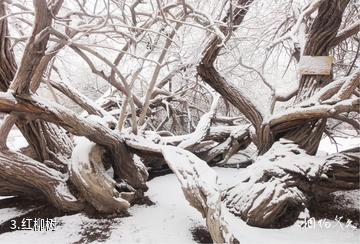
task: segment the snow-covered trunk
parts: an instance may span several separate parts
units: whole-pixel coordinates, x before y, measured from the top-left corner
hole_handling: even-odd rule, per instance
[[[116,190],[117,182],[107,175],[103,164],[105,149],[88,140],[85,138],[80,138],[77,145],[74,149],[69,167],[70,175],[70,179],[79,191],[82,198],[84,198],[88,204],[96,209],[96,211],[103,213],[109,213],[124,212],[129,208],[130,204],[129,202],[121,197],[121,193]]]
[[[64,132],[64,131],[57,126],[43,121],[29,121],[25,118],[21,118],[17,117],[15,125],[20,129],[30,146],[31,151],[30,155],[37,160],[41,161],[50,160],[60,165],[63,158],[69,157],[72,149],[72,143],[69,137]],[[0,68],[0,90],[6,92],[14,79],[17,71],[14,54],[12,51],[11,46],[10,39],[5,37],[9,35],[7,18],[1,18],[6,15],[5,6],[5,2],[1,0],[0,5],[0,53],[1,57]]]
[[[313,56],[328,56],[330,51],[332,42],[336,36],[342,21],[342,16],[350,0],[335,0],[333,1],[323,1],[319,8],[317,16],[312,25],[302,54],[300,55]],[[304,149],[310,154],[315,154],[317,150],[326,125],[326,118],[305,123],[287,132],[283,137],[297,143],[300,147]],[[298,92],[295,98],[295,103],[297,104],[312,97],[314,93],[333,80],[331,76],[317,75],[302,75],[299,84],[300,84]]]
[[[191,153],[179,148],[171,146],[164,146],[161,151],[165,159],[169,166],[175,174],[181,184],[184,195],[191,205],[201,212],[201,213],[206,220],[206,224],[212,238],[215,243],[240,243],[229,230],[228,224],[224,216],[224,212],[228,211],[222,201],[222,196],[219,187],[218,178],[214,170],[209,167],[206,162],[201,160]]]
[[[78,211],[84,208],[84,204],[80,201],[71,193],[67,184],[68,177],[58,171],[28,157],[24,155],[6,149],[0,151],[0,195],[21,196],[34,199],[44,198],[60,210],[67,211]]]
[[[7,93],[1,93],[1,101],[0,110],[6,112],[18,110],[19,114],[25,114],[30,118],[37,118],[61,125],[69,131],[77,135],[85,137],[102,147],[106,149],[106,155],[99,152],[98,157],[101,162],[106,156],[114,170],[114,179],[108,177],[100,163],[96,164],[94,160],[88,156],[93,153],[91,147],[86,150],[77,149],[73,151],[71,162],[67,164],[70,172],[70,179],[80,193],[80,198],[84,199],[99,211],[107,213],[113,213],[126,210],[128,203],[122,199],[123,194],[129,202],[133,197],[128,194],[129,191],[134,192],[134,197],[141,197],[147,188],[145,184],[147,179],[147,173],[146,168],[141,161],[134,160],[123,141],[123,135],[116,131],[109,128],[103,118],[94,115],[86,117],[79,115],[64,107],[54,103],[40,99],[36,96],[23,95],[15,97]],[[85,143],[78,143],[77,148],[87,144]],[[77,156],[83,151],[84,157]],[[8,106],[13,107],[10,110]]]
[[[212,238],[215,243],[240,243],[230,231],[226,218],[228,210],[225,206],[222,200],[222,192],[219,185],[218,178],[215,171],[208,166],[206,162],[200,159],[192,153],[179,147],[156,144],[150,140],[139,137],[130,137],[126,139],[126,144],[130,147],[137,150],[143,157],[147,157],[149,153],[153,153],[161,155],[180,182],[185,197],[191,205],[199,211],[206,220],[206,224]]]
[[[358,189],[359,187],[360,152],[350,152],[334,154],[325,158],[309,155],[294,142],[282,139],[278,142],[276,142],[268,152],[258,158],[255,163],[247,168],[245,175],[243,175],[242,182],[228,190],[225,200],[230,211],[234,214],[239,216],[250,225],[268,228],[278,228],[288,226],[294,223],[297,219],[300,212],[314,201],[318,201],[323,197],[334,191],[345,190]]]

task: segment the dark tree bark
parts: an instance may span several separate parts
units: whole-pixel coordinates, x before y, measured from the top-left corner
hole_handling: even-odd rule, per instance
[[[312,25],[308,35],[308,38],[305,46],[303,55],[314,56],[328,56],[333,42],[335,39],[342,21],[342,16],[350,0],[334,0],[332,1],[323,1],[318,10],[318,14]],[[310,154],[315,154],[317,150],[326,125],[326,119],[311,121],[292,129],[286,133],[285,138],[295,141]],[[332,81],[332,76],[308,75],[302,75],[298,92],[295,98],[295,103],[299,103],[309,98],[314,95],[314,93],[324,86]]]

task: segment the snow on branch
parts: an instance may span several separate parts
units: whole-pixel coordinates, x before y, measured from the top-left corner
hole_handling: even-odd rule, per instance
[[[336,119],[339,114],[344,112],[359,111],[359,99],[351,97],[355,88],[359,86],[360,76],[360,69],[358,69],[350,75],[332,82],[322,88],[309,99],[292,107],[291,107],[273,115],[267,120],[273,127],[281,123],[299,120],[307,120],[325,118],[331,117]]]
[[[273,41],[268,47],[269,50],[278,44],[283,42],[286,40],[291,39],[295,42],[297,42],[297,33],[299,32],[301,25],[305,19],[305,18],[309,16],[318,9],[322,1],[323,0],[313,0],[300,14],[298,18],[293,27],[289,31],[279,38]],[[304,45],[302,45],[303,49]]]
[[[190,152],[178,147],[165,145],[156,144],[147,139],[133,136],[128,136],[126,139],[126,144],[130,147],[138,150],[145,151],[162,155],[172,171],[175,173],[182,187],[183,192],[190,205],[199,210],[203,217],[206,218],[206,223],[212,238],[215,243],[238,243],[238,241],[230,231],[229,232],[228,224],[225,219],[227,210],[224,206],[221,200],[221,192],[219,186],[218,178],[214,170],[209,167],[206,162],[200,159]]]
[[[335,117],[333,116],[338,114],[346,112],[359,111],[360,107],[360,102],[358,98],[350,98],[352,99],[341,100],[335,103],[324,103],[317,105],[301,108],[296,107],[288,109],[282,112],[278,113],[274,115],[269,118],[269,122],[272,127],[282,123],[301,120],[308,120],[326,118]]]
[[[28,119],[42,119],[49,122],[52,122],[63,127],[77,135],[85,136],[96,142],[102,144],[111,145],[115,142],[120,140],[120,137],[104,124],[108,123],[104,119],[102,124],[98,122],[103,120],[99,117],[99,121],[94,121],[77,114],[63,106],[46,100],[34,95],[33,96],[27,95],[17,95],[16,98],[9,93],[0,92],[0,111],[6,113],[14,112],[16,113],[26,115]]]
[[[270,150],[266,153],[258,158],[255,163],[249,166],[242,177],[242,182],[228,189],[225,200],[229,209],[233,214],[238,215],[250,225],[269,228],[278,228],[288,226],[294,223],[297,219],[299,214],[309,203],[311,199],[322,194],[327,194],[339,190],[349,190],[358,188],[359,153],[341,153],[324,157],[307,155],[305,151],[289,140],[282,139],[274,143]]]
[[[209,112],[203,115],[200,119],[196,128],[194,132],[192,133],[184,140],[178,145],[181,148],[188,148],[196,144],[201,142],[205,137],[209,130],[211,125],[211,120],[214,116],[216,112],[216,108],[220,98],[221,97],[217,94],[213,96],[213,101]]]
[[[223,205],[221,198],[221,193],[218,182],[218,178],[214,170],[209,167],[205,161],[201,160],[191,153],[185,150],[171,146],[162,146],[162,153],[164,158],[180,182],[185,196],[192,206],[199,210],[206,219],[207,226],[214,242],[219,243],[238,243],[237,239],[229,231],[227,223],[223,216],[223,212],[228,210]]]
[[[92,142],[85,138],[78,138],[78,142],[73,151],[69,166],[70,174],[70,178],[87,202],[100,212],[105,213],[110,213],[126,211],[130,207],[130,203],[126,200],[122,198],[120,193],[116,189],[116,182],[106,174],[101,158],[103,151],[103,149]]]
[[[73,101],[90,114],[98,115],[99,116],[103,116],[108,115],[108,112],[79,92],[78,93],[77,89],[66,83],[62,81],[59,81],[49,80],[50,84],[56,89],[65,95]]]

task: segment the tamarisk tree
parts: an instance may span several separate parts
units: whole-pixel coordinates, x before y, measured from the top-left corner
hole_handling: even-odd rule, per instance
[[[14,1],[0,0],[0,112],[8,114],[0,128],[0,194],[45,200],[63,212],[95,211],[102,214],[114,214],[126,212],[148,189],[146,182],[153,169],[170,169],[177,176],[187,201],[204,216],[212,239],[218,243],[238,243],[237,237],[230,230],[226,212],[230,211],[252,225],[264,227],[281,227],[293,224],[301,211],[313,201],[319,201],[325,194],[338,190],[359,189],[359,154],[355,152],[340,153],[323,158],[315,155],[329,119],[335,119],[349,124],[359,131],[359,123],[349,116],[358,113],[360,68],[357,58],[360,49],[349,57],[339,46],[346,44],[347,48],[359,45],[359,23],[350,7],[357,4],[349,0],[322,0],[312,1],[290,20],[286,18],[268,34],[260,34],[265,41],[263,70],[242,62],[249,55],[237,45],[244,42],[243,33],[253,22],[256,11],[262,10],[261,1],[245,0],[208,2],[204,1],[95,1],[96,3],[56,0],[33,0],[31,4],[22,5]],[[273,53],[281,54],[280,46],[289,51],[290,65],[295,66],[305,56],[328,56],[341,57],[348,68],[344,74],[333,65],[332,75],[304,74],[299,76],[296,88],[287,94],[280,94],[272,80],[265,76],[268,61],[274,60]],[[254,144],[259,157],[239,178],[239,184],[223,192],[219,186],[220,179],[209,165],[226,163],[232,155]],[[106,90],[99,99],[91,99],[79,90],[76,76],[61,73],[68,68],[62,61],[68,57],[80,62],[94,78],[106,85]],[[224,70],[223,59],[236,60],[231,69],[240,81],[244,76],[236,71],[238,67],[256,75],[255,79],[267,93],[270,105],[263,108],[247,92],[246,86],[238,86]],[[15,124],[29,143],[26,149],[15,151],[7,147],[8,134]],[[78,107],[77,111],[60,100],[64,97]],[[39,91],[44,86],[51,96],[43,97]]]
[[[308,156],[316,153],[318,147],[326,126],[326,119],[333,118],[347,121],[359,130],[359,122],[344,118],[344,113],[359,112],[359,105],[358,92],[360,76],[360,69],[355,69],[346,76],[333,80],[330,76],[306,74],[301,75],[297,90],[285,96],[279,95],[274,87],[259,74],[266,86],[271,92],[271,104],[268,111],[264,114],[246,94],[224,78],[217,70],[214,64],[222,48],[222,40],[215,36],[208,43],[201,62],[197,69],[203,80],[217,91],[237,108],[248,120],[254,129],[252,140],[257,146],[260,157],[253,167],[264,167],[268,169],[257,169],[249,168],[249,177],[244,182],[229,190],[227,198],[228,205],[234,213],[239,215],[250,224],[263,227],[280,227],[293,223],[310,200],[319,200],[319,192],[315,182],[324,180],[335,186],[326,189],[326,193],[338,190],[358,189],[359,185],[359,165],[352,159],[338,158],[338,162],[328,160],[317,166],[310,164],[310,161],[322,161],[314,157]],[[298,52],[297,56],[328,56],[330,51],[337,45],[359,31],[359,21],[339,32],[344,12],[350,1],[335,1],[314,1],[304,8],[292,28],[270,44],[269,49],[290,38],[296,48],[293,52]],[[243,0],[237,3],[239,7],[228,13],[223,19],[224,23],[231,22],[231,26],[239,26],[250,8],[252,1]],[[294,103],[281,110],[274,110],[277,103],[292,99]],[[307,17],[316,11],[317,15],[308,28],[299,28],[307,23]],[[232,29],[226,28],[222,29],[222,33],[226,36],[237,27]],[[301,162],[301,167],[293,160],[298,157]],[[312,176],[307,174],[317,168]],[[286,165],[277,165],[282,161]],[[310,159],[305,159],[304,154]],[[335,166],[330,166],[332,161]]]

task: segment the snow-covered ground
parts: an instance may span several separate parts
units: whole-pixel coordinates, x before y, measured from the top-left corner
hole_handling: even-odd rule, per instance
[[[55,231],[17,231],[0,234],[0,243],[10,244],[33,243],[31,242],[56,244],[69,243],[161,243],[197,243],[191,233],[194,228],[206,225],[200,214],[190,206],[184,197],[179,184],[175,176],[174,174],[158,177],[148,182],[149,190],[146,195],[156,204],[151,206],[141,205],[135,205],[129,209],[130,217],[107,219],[92,219],[82,214],[78,214],[56,218],[58,224]],[[360,243],[360,229],[355,229],[339,225],[336,221],[330,220],[330,228],[321,227],[317,225],[313,228],[306,228],[299,226],[304,222],[300,220],[291,227],[280,229],[263,229],[249,226],[231,214],[229,218],[231,222],[230,226],[242,244],[290,244],[295,243],[340,244],[355,244]],[[224,188],[237,183],[241,177],[241,172],[245,169],[215,168]],[[24,210],[13,208],[0,209],[0,223],[23,214]],[[16,129],[11,132],[9,147],[16,149],[26,145],[25,141]],[[341,144],[339,151],[359,145],[360,138],[350,139],[337,138]],[[331,153],[336,152],[336,148],[326,137],[322,142],[319,150],[323,153]]]
[[[335,137],[336,143],[336,144],[332,141],[331,141],[329,137],[325,137],[321,142],[319,146],[318,152],[321,153],[321,152],[325,152],[329,154],[338,152],[342,151],[356,147],[360,145],[360,137],[352,137],[348,136],[346,137]]]
[[[9,134],[7,141],[7,145],[10,149],[17,150],[28,145],[27,141],[26,140],[18,129],[12,129]]]
[[[94,242],[117,243],[196,243],[192,236],[191,229],[206,225],[200,214],[194,208],[190,207],[183,195],[175,175],[166,175],[149,181],[149,190],[147,194],[156,204],[152,206],[136,205],[130,209],[130,217],[110,219],[91,219],[81,214],[61,217],[56,219],[62,224],[57,226],[55,231],[42,232],[28,231],[18,231],[0,234],[0,243],[30,243],[36,240],[37,243],[72,243],[83,240],[83,235],[93,236],[99,240]],[[315,226],[315,229],[301,227],[302,220],[288,228],[278,229],[262,229],[249,226],[234,216],[230,216],[231,220],[231,227],[235,232],[242,244],[285,244],[298,243],[355,244],[360,242],[360,230],[338,225],[334,220],[329,228]],[[215,168],[222,182],[224,187],[237,182],[238,176],[243,169]],[[0,223],[18,215],[20,211],[13,209],[0,210]]]

